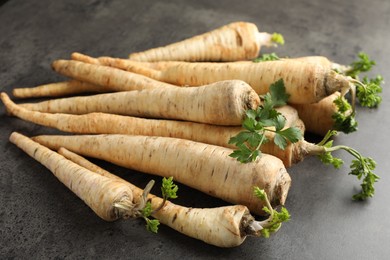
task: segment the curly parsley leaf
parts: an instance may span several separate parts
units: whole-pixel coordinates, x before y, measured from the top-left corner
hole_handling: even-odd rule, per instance
[[[358,151],[350,147],[342,145],[333,146],[333,141],[328,139],[337,133],[336,131],[329,131],[324,138],[318,145],[323,148],[323,151],[318,154],[318,156],[323,163],[327,164],[331,164],[338,169],[343,163],[341,159],[333,157],[331,153],[338,150],[343,150],[347,152],[355,158],[352,162],[350,166],[351,170],[350,175],[355,175],[360,181],[362,178],[362,183],[361,185],[362,189],[359,193],[354,195],[353,198],[355,200],[363,200],[373,196],[375,192],[374,184],[379,180],[379,176],[374,173],[376,166],[376,162],[371,158],[362,156]]]
[[[271,61],[280,60],[279,56],[274,52],[273,53],[265,54],[263,54],[259,57],[252,60],[252,61],[258,63],[256,62]]]
[[[361,51],[358,55],[358,60],[351,63],[350,68],[344,74],[353,78],[357,78],[357,77],[360,73],[370,71],[375,64],[376,66],[376,62],[370,59],[368,55],[366,53],[362,52]]]
[[[291,217],[288,211],[285,207],[282,207],[280,211],[274,210],[271,206],[267,196],[266,192],[258,187],[254,187],[254,194],[256,197],[262,201],[264,201],[266,206],[263,207],[263,211],[268,214],[270,215],[267,219],[261,222],[260,223],[263,228],[260,232],[263,237],[267,238],[273,233],[277,232],[280,228],[283,222],[289,221]]]
[[[350,133],[356,131],[357,129],[358,124],[355,118],[355,114],[356,113],[352,112],[352,108],[350,104],[344,97],[340,96],[334,100],[334,104],[335,104],[337,108],[337,112],[335,112],[332,116],[333,121],[334,119],[334,124],[333,126],[334,130],[335,130],[346,133]]]
[[[147,198],[148,195],[154,184],[153,180],[149,182],[145,188],[141,198],[139,208],[135,214],[136,217],[141,217],[145,220],[146,224],[146,229],[154,233],[157,233],[160,222],[156,219],[150,219],[150,216],[154,213],[159,210],[164,206],[167,199],[173,199],[177,197],[178,186],[173,183],[173,177],[166,178],[164,177],[162,181],[162,185],[161,189],[163,198],[163,200],[157,209],[153,209],[151,202]]]
[[[383,82],[383,77],[379,75],[377,77],[372,79],[368,79],[367,77],[363,77],[362,84],[357,84],[356,87],[356,95],[358,99],[360,104],[365,107],[372,108],[376,107],[381,103],[382,99],[383,98],[379,95],[382,93],[382,89],[381,85]]]
[[[363,177],[362,185],[361,183],[362,191],[359,193],[354,195],[353,198],[355,200],[363,200],[369,197],[373,197],[374,193],[375,193],[374,184],[376,182],[379,180],[379,176],[373,173],[376,166],[376,162],[371,158],[365,157],[361,157],[361,158],[353,160],[351,164],[351,170],[350,174],[356,176],[360,181]]]
[[[178,190],[178,186],[177,185],[173,183],[173,178],[172,176],[168,178],[166,178],[164,177],[162,181],[162,185],[161,189],[163,198],[166,199],[173,199],[177,198],[177,194],[176,194]]]
[[[284,45],[285,41],[283,35],[279,33],[273,33],[271,37],[271,41],[278,44],[283,45]]]
[[[145,218],[146,224],[146,229],[151,232],[156,233],[158,232],[158,227],[160,223],[157,219],[153,219]]]
[[[381,102],[383,98],[379,95],[382,93],[382,89],[381,85],[383,82],[383,77],[379,75],[373,79],[369,79],[365,76],[361,82],[359,80],[359,74],[370,71],[374,65],[376,65],[375,61],[370,59],[368,55],[362,52],[361,51],[358,55],[359,60],[352,62],[348,70],[344,71],[344,75],[348,76],[352,78],[351,82],[356,85],[356,95],[358,99],[360,104],[365,107],[372,108],[376,108]]]
[[[341,167],[343,163],[344,163],[342,159],[338,158],[332,156],[331,152],[323,152],[323,153],[318,155],[318,157],[321,161],[323,163],[327,165],[331,164],[332,165],[337,169]],[[328,148],[332,147],[333,145],[333,140],[330,140],[323,145],[323,147]]]

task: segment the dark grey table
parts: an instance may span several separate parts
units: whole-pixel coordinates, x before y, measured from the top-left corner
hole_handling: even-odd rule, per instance
[[[53,130],[6,116],[4,107],[0,105],[0,160],[0,206],[0,258],[94,258],[143,258],[147,259],[162,258],[178,259],[203,258],[278,259],[390,259],[390,228],[386,225],[390,215],[388,203],[390,192],[388,137],[390,96],[385,85],[382,104],[379,109],[369,110],[358,107],[359,131],[350,135],[339,135],[335,142],[349,145],[376,159],[381,180],[377,184],[375,197],[365,202],[353,202],[350,196],[360,189],[359,182],[347,174],[350,157],[343,153],[336,153],[347,162],[339,171],[321,165],[316,158],[309,158],[289,169],[293,182],[286,205],[293,218],[274,236],[269,239],[248,238],[241,247],[226,249],[217,248],[187,237],[162,225],[157,235],[147,232],[141,220],[108,223],[101,220],[79,199],[51,175],[49,171],[7,141],[11,131],[18,131],[29,136],[44,133],[57,133]],[[51,70],[50,63],[55,59],[68,58],[74,50],[94,56],[108,55],[125,58],[129,53],[163,45],[240,20],[254,22],[264,31],[278,31],[286,37],[286,45],[276,50],[282,56],[324,55],[337,62],[348,65],[359,51],[365,51],[378,63],[372,75],[379,73],[389,80],[390,2],[385,0],[332,1],[307,0],[289,1],[205,1],[118,1],[97,0],[77,1],[33,1],[11,0],[0,6],[0,90],[10,94],[13,87],[28,87],[65,79]],[[177,204],[195,207],[208,207],[226,204],[181,185]],[[94,162],[141,186],[145,185],[151,177],[99,161]]]

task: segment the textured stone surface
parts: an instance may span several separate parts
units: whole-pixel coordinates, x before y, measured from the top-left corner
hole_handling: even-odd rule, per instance
[[[383,105],[377,111],[358,108],[359,132],[349,135],[340,135],[335,142],[350,145],[378,161],[377,172],[382,178],[377,185],[377,192],[374,198],[362,203],[350,201],[351,195],[359,189],[359,182],[347,175],[350,156],[338,154],[347,161],[346,166],[337,171],[322,165],[313,157],[289,169],[294,182],[286,204],[292,215],[292,220],[282,228],[278,234],[267,240],[250,238],[240,247],[231,249],[219,249],[184,236],[166,227],[161,227],[158,235],[146,232],[142,221],[121,221],[110,223],[102,221],[79,199],[54,178],[46,169],[8,142],[9,135],[13,130],[28,135],[57,132],[6,116],[4,107],[0,105],[0,206],[0,258],[10,257],[39,259],[46,258],[153,258],[190,259],[195,258],[290,259],[386,259],[389,254],[390,230],[386,224],[390,211],[388,204],[390,178],[388,174],[389,166],[387,129],[389,125],[390,95],[385,86]],[[11,94],[12,88],[33,86],[64,79],[51,71],[50,64],[54,59],[68,58],[74,50],[94,56],[108,55],[125,58],[130,52],[164,45],[239,20],[254,22],[264,31],[278,31],[285,36],[287,44],[277,50],[280,55],[298,56],[319,54],[344,64],[351,62],[358,51],[364,50],[379,63],[374,72],[389,78],[390,2],[385,0],[331,1],[307,0],[287,1],[208,1],[133,1],[107,0],[31,1],[11,0],[0,6],[0,90]],[[194,207],[225,205],[220,201],[181,186],[177,203]],[[152,178],[99,161],[94,161],[142,187]]]

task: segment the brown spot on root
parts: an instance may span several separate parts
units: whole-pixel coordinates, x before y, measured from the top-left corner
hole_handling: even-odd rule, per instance
[[[187,216],[192,210],[192,208],[188,208],[186,212],[185,213]]]
[[[236,30],[236,42],[237,46],[240,46],[240,48],[243,44],[243,40],[241,35],[239,31]]]
[[[177,214],[176,212],[172,219],[172,223],[174,223],[177,218]]]
[[[289,189],[291,185],[291,178],[288,174],[285,168],[282,168],[278,171],[280,171],[280,177],[278,180],[274,190],[272,198],[271,205],[276,206],[280,205],[284,205],[286,200]]]
[[[224,181],[225,183],[229,175],[229,173],[228,171],[225,175]]]

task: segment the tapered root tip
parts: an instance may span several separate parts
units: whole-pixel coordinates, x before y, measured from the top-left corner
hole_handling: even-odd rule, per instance
[[[71,55],[71,59],[75,61],[78,61],[86,63],[100,65],[100,64],[99,60],[90,56],[77,52],[73,52]]]
[[[56,60],[52,62],[51,65],[52,70],[57,72],[57,65],[59,64],[59,60]]]
[[[0,98],[4,105],[6,109],[6,113],[8,116],[12,116],[13,115],[9,106],[10,102],[12,102],[9,97],[5,92],[3,92],[0,94]]]

